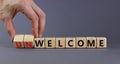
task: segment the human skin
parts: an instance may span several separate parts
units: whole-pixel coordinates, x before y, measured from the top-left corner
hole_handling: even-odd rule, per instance
[[[14,17],[18,12],[22,12],[25,16],[31,20],[32,30],[32,32],[35,38],[41,37],[44,31],[45,24],[46,20],[46,15],[42,10],[42,9],[37,6],[34,2],[33,0],[0,0],[0,18],[5,26],[7,30],[9,35],[10,35],[10,36],[13,41],[15,34],[16,36],[16,31],[13,24],[12,20]]]

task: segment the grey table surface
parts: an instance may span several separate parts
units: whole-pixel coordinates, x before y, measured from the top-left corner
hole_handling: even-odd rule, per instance
[[[13,47],[0,47],[0,64],[120,64],[120,51],[118,47],[118,49],[114,48],[100,49],[17,49]]]

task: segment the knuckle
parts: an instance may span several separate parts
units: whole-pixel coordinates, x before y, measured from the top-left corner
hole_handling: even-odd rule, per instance
[[[43,17],[46,17],[46,14],[44,12],[40,15]]]
[[[43,13],[43,16],[46,17],[46,13]]]
[[[37,15],[35,15],[32,17],[32,21],[37,22],[39,19]]]
[[[41,17],[46,17],[46,13],[42,11],[41,12],[40,11],[38,15]]]

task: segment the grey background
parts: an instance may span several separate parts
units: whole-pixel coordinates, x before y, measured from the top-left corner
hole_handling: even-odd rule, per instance
[[[6,31],[5,27],[3,25],[1,21],[0,24],[0,64],[34,64],[80,64],[120,64],[120,45],[119,41],[120,31],[119,29],[120,25],[120,1],[118,0],[35,0],[35,1],[39,7],[43,9],[47,15],[47,21],[45,31],[43,37],[77,37],[81,36],[86,37],[92,36],[101,37],[107,37],[108,41],[108,48],[106,49],[18,49],[14,48],[7,32]],[[29,20],[22,14],[20,13],[18,13],[14,19],[15,28],[16,28],[18,34],[31,34],[31,28]]]

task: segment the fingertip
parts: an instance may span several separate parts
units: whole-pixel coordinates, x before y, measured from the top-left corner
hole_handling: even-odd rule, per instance
[[[37,36],[40,38],[43,36],[41,35]]]
[[[13,43],[14,39],[14,38],[16,34],[16,33],[11,33],[13,34],[9,34],[12,41]]]
[[[34,38],[38,38],[38,36],[36,35],[34,35]]]
[[[34,37],[34,38],[38,38],[38,34],[37,33],[33,33]]]

